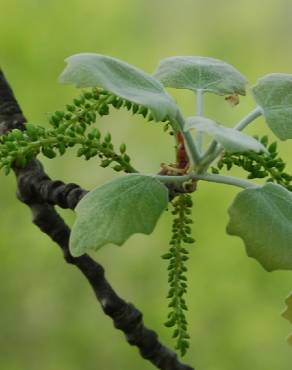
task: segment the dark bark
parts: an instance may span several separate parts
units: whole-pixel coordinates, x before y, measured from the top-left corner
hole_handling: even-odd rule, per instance
[[[142,313],[132,304],[125,301],[118,296],[106,279],[103,267],[87,255],[76,258],[71,256],[69,249],[69,243],[70,229],[56,211],[54,205],[66,208],[74,209],[78,202],[87,192],[75,184],[65,184],[60,181],[52,181],[44,171],[41,163],[37,160],[33,160],[24,168],[13,168],[17,179],[18,188],[17,195],[20,200],[29,206],[32,212],[33,222],[41,231],[45,233],[61,248],[66,262],[76,266],[87,279],[93,289],[98,301],[101,305],[104,313],[112,319],[115,327],[124,333],[129,344],[137,346],[142,357],[148,360],[156,367],[163,370],[194,370],[189,366],[181,363],[173,351],[161,344],[156,333],[144,326]],[[0,69],[0,135],[16,128],[24,129],[25,118],[2,71]]]

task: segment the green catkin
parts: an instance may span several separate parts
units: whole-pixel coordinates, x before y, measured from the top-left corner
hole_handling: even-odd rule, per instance
[[[232,153],[224,152],[217,164],[217,167],[212,167],[212,172],[216,174],[220,173],[221,170],[225,168],[229,171],[234,166],[240,167],[248,173],[247,178],[250,179],[266,179],[267,182],[272,182],[281,185],[291,192],[292,190],[292,175],[288,174],[285,170],[286,165],[282,158],[279,157],[277,150],[277,142],[272,142],[269,146],[269,141],[267,136],[263,136],[260,141],[267,149],[268,153],[258,153],[251,151],[240,153]]]
[[[66,111],[57,111],[51,116],[49,122],[52,128],[46,128],[28,123],[23,131],[16,129],[5,135],[0,137],[0,169],[3,168],[4,172],[8,174],[13,163],[19,166],[24,166],[32,159],[41,153],[48,158],[53,158],[58,155],[63,155],[69,147],[79,146],[77,153],[78,158],[82,156],[87,160],[97,156],[101,159],[101,165],[103,168],[105,163],[112,164],[112,168],[117,171],[123,171],[127,173],[132,173],[137,172],[131,164],[131,159],[127,153],[125,144],[121,145],[118,152],[115,151],[111,139],[110,132],[103,137],[97,128],[91,128],[99,116],[109,115],[110,106],[116,109],[125,108],[145,118],[148,113],[148,109],[115,96],[104,90],[95,88],[90,91],[86,91],[81,94],[79,98],[75,98],[71,104],[66,104]]]
[[[103,168],[105,162],[113,165],[112,168],[117,171],[123,171],[127,173],[138,172],[132,167],[130,157],[126,152],[126,148],[124,144],[121,145],[120,150],[116,152],[112,143],[111,135],[108,132],[103,138],[99,130],[91,127],[96,121],[98,116],[102,116],[108,114],[110,105],[118,110],[124,102],[104,90],[94,89],[91,91],[83,92],[79,98],[75,98],[71,104],[66,105],[66,111],[56,111],[49,120],[51,128],[46,128],[28,123],[25,125],[26,129],[22,131],[17,129],[13,130],[6,135],[0,137],[0,167],[8,174],[13,163],[19,166],[24,166],[32,159],[41,153],[48,158],[53,158],[58,155],[63,155],[69,147],[79,146],[76,156],[80,157],[83,156],[86,160],[98,156],[101,160],[101,165]],[[143,110],[138,114],[143,114]]]
[[[187,329],[187,322],[185,312],[187,308],[186,302],[184,297],[187,291],[187,279],[186,274],[187,270],[186,263],[189,258],[188,256],[189,252],[184,246],[195,242],[191,235],[190,223],[192,223],[190,216],[192,205],[192,200],[190,194],[180,194],[172,203],[173,209],[172,213],[174,217],[172,228],[172,235],[169,252],[168,252],[161,257],[169,261],[168,270],[168,280],[170,288],[168,294],[170,312],[169,312],[167,321],[165,323],[165,327],[174,327],[173,336],[176,340],[176,349],[180,351],[181,356],[185,355],[189,346],[189,335]]]

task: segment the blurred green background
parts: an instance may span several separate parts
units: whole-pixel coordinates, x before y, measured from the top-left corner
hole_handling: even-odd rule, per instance
[[[250,0],[240,1],[182,0],[178,1],[154,0],[109,0],[105,1],[85,0],[58,1],[54,0],[1,0],[0,62],[29,121],[46,125],[49,114],[61,108],[79,93],[72,88],[59,85],[56,80],[64,66],[64,58],[75,53],[88,51],[112,55],[152,72],[161,58],[174,55],[202,55],[222,59],[236,66],[254,84],[258,77],[271,72],[292,73],[292,4],[290,0]],[[111,322],[101,311],[87,283],[75,268],[65,264],[57,247],[32,225],[29,210],[15,199],[15,178],[1,175],[0,188],[0,370],[133,370],[151,370],[153,365],[140,359],[136,349],[128,346],[121,333],[114,329]],[[256,261],[246,257],[243,244],[239,239],[225,235],[225,226],[228,219],[226,210],[238,190],[218,185],[201,183],[198,191],[194,196],[194,233],[197,241],[192,250],[189,266],[189,312],[191,347],[185,360],[200,370],[260,370],[291,370],[292,350],[284,340],[292,330],[291,325],[280,317],[284,299],[292,287],[292,274],[288,272],[266,273]],[[168,248],[170,218],[165,215],[152,236],[134,236],[121,248],[110,246],[104,248],[94,256],[105,266],[109,280],[123,297],[135,303],[144,313],[146,323],[157,331],[164,342],[172,346],[171,333],[163,325],[167,311],[166,293],[167,289],[166,263],[159,258]],[[103,131],[111,130],[116,144],[126,140],[136,166],[147,173],[158,171],[160,163],[173,160],[172,140],[163,133],[160,125],[146,124],[141,119],[129,117],[125,112],[114,112],[111,118],[103,118],[99,124]],[[95,160],[87,162],[74,158],[74,154],[67,154],[64,158],[44,161],[48,172],[53,178],[76,182],[89,189],[115,176],[109,169],[101,171]],[[239,107],[231,108],[221,97],[208,96],[206,112],[210,116],[230,126],[255,106],[250,97],[242,98]],[[194,97],[188,92],[173,92],[187,115],[194,113]],[[282,157],[291,161],[291,143],[281,143]],[[263,120],[258,119],[257,130],[251,127],[249,133],[267,133]],[[61,211],[70,224],[74,219],[74,213]]]

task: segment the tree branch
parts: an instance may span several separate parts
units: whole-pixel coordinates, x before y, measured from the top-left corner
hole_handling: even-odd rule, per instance
[[[43,170],[41,163],[37,160],[33,160],[24,168],[13,168],[17,179],[18,189],[18,198],[23,202],[28,205],[32,212],[33,222],[56,243],[57,243],[63,252],[66,262],[75,265],[88,280],[105,314],[112,318],[115,328],[123,331],[129,344],[133,345],[138,347],[143,358],[148,360],[156,367],[163,370],[193,370],[190,366],[180,363],[175,353],[160,343],[156,333],[144,326],[142,314],[134,305],[126,302],[117,295],[106,279],[103,267],[87,255],[76,258],[71,256],[69,249],[70,230],[56,211],[53,205],[74,209],[81,198],[85,195],[86,191],[75,184],[65,184],[60,181],[52,181]],[[3,134],[14,128],[24,129],[25,118],[2,71],[0,69],[0,134]]]
[[[89,193],[78,185],[73,183],[65,184],[64,182],[57,180],[53,181],[49,177],[43,170],[41,163],[37,160],[33,160],[24,168],[14,168],[17,178],[18,188],[21,189],[22,195],[22,201],[26,203],[26,200],[35,199],[33,200],[42,203],[47,203],[54,206],[55,205],[65,209],[74,209],[83,196]]]

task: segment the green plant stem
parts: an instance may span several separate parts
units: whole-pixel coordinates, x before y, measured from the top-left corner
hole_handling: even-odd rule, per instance
[[[201,156],[199,152],[196,144],[194,140],[189,131],[186,132],[184,131],[185,121],[180,111],[177,112],[176,120],[181,132],[184,137],[193,162],[196,167],[198,166],[201,160]]]
[[[217,157],[221,154],[224,149],[216,140],[213,140],[210,144],[204,155],[200,166],[198,170],[200,173],[204,172]],[[241,131],[262,114],[262,111],[260,107],[257,107],[246,116],[234,126],[234,129]]]
[[[234,129],[241,131],[257,118],[262,115],[262,111],[260,107],[257,107],[246,116],[234,126]]]
[[[204,104],[204,92],[202,89],[198,89],[197,92],[196,98],[197,108],[197,113],[196,111],[197,116],[203,116]],[[199,131],[196,136],[196,143],[200,154],[202,153],[203,145],[203,132]]]
[[[219,175],[215,174],[210,174],[206,173],[202,174],[195,173],[191,173],[183,176],[171,176],[153,175],[156,179],[164,183],[183,183],[192,180],[201,180],[205,181],[231,185],[246,189],[246,188],[259,187],[259,185],[253,183],[253,182],[243,179],[230,176]]]

